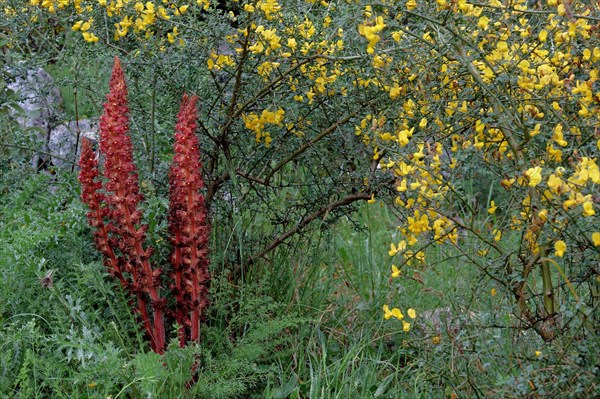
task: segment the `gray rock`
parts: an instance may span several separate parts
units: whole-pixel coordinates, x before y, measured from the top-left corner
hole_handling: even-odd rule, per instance
[[[16,66],[7,71],[9,75],[15,78],[7,84],[8,89],[13,91],[18,95],[17,107],[12,109],[11,113],[14,118],[24,130],[31,130],[35,131],[36,138],[39,143],[41,152],[48,152],[48,141],[52,125],[57,118],[61,102],[60,92],[51,76],[41,68],[31,69],[27,70]],[[42,163],[48,160],[46,156],[37,154],[32,159],[33,166],[38,167]]]
[[[427,335],[438,335],[444,332],[454,335],[460,330],[461,326],[460,317],[454,314],[452,308],[448,306],[449,307],[434,308],[436,309],[421,312],[415,324],[416,328]]]
[[[76,163],[79,157],[81,139],[85,137],[95,142],[98,142],[98,129],[97,125],[88,119],[73,121],[57,126],[50,131],[48,142],[48,152],[52,154],[52,164],[57,167],[65,167],[70,166],[72,162]]]

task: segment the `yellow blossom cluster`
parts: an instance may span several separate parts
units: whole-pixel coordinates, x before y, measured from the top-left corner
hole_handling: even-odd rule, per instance
[[[81,32],[84,40],[90,43],[96,43],[99,39],[95,30],[99,30],[100,26],[95,26],[93,14],[98,15],[99,10],[113,21],[114,28],[112,40],[117,41],[131,33],[138,35],[143,34],[147,37],[152,35],[159,21],[170,21],[172,17],[178,17],[186,13],[191,6],[195,6],[207,10],[211,3],[207,0],[198,0],[195,5],[182,1],[161,1],[154,1],[122,0],[30,0],[28,4],[45,10],[50,13],[71,12],[84,19],[78,19],[72,26],[72,30]],[[176,26],[167,33],[167,41],[174,44],[178,35]],[[106,37],[105,42],[110,40]]]
[[[383,308],[384,313],[384,317],[387,321],[392,318],[396,318],[398,320],[402,321],[403,331],[405,332],[409,332],[412,326],[411,322],[407,321],[404,315],[399,308],[394,308],[390,309],[388,305],[384,305]],[[416,317],[416,311],[412,308],[407,309],[407,314],[409,318],[414,320]]]
[[[226,67],[234,67],[236,64],[234,60],[230,55],[226,55],[218,54],[214,51],[212,51],[207,61],[207,66],[209,70],[220,70]]]
[[[259,54],[263,52],[267,55],[270,55],[270,53],[281,48],[280,39],[275,28],[271,29],[265,29],[264,25],[259,25],[254,32],[257,36],[257,39],[255,43],[248,48],[254,54]]]
[[[33,6],[40,6],[48,10],[48,12],[53,13],[59,10],[64,9],[72,5],[78,13],[84,12],[81,4],[83,0],[30,0],[29,4]]]
[[[579,235],[579,248],[595,247],[599,230],[597,189],[600,183],[597,163],[600,158],[600,87],[598,83],[600,52],[600,40],[593,32],[598,20],[584,4],[558,2],[543,4],[543,11],[532,10],[526,1],[507,2],[494,0],[477,2],[460,1],[406,2],[406,14],[392,16],[384,7],[375,12],[371,6],[364,7],[365,22],[357,28],[366,41],[366,53],[371,55],[373,69],[357,77],[354,84],[362,89],[383,91],[396,105],[365,116],[355,127],[356,135],[371,149],[380,169],[394,174],[397,193],[396,204],[407,210],[399,229],[403,239],[390,245],[389,255],[403,257],[401,266],[425,262],[425,250],[431,243],[459,245],[458,228],[469,229],[480,242],[480,255],[503,250],[503,231],[510,229],[523,231],[523,260],[546,255],[553,246],[557,257],[563,257],[576,246],[568,245],[566,231],[592,231],[590,235]],[[475,160],[499,176],[498,180],[510,199],[501,205],[493,200],[486,204],[488,222],[483,228],[467,225],[455,215],[457,205],[467,208],[459,187],[466,162]],[[410,30],[396,21],[425,15],[428,21],[420,31]],[[444,23],[437,12],[442,10],[457,18],[452,24]],[[395,49],[399,46],[411,54],[407,57]],[[392,269],[392,278],[399,275]]]
[[[267,109],[263,110],[260,115],[252,112],[241,116],[246,128],[254,132],[255,136],[256,142],[260,142],[264,139],[265,146],[269,147],[272,141],[272,139],[269,131],[264,129],[269,125],[275,125],[279,127],[283,127],[283,122],[285,118],[285,109],[279,108],[275,111],[271,111]]]
[[[81,20],[77,21],[72,27],[72,31],[80,31],[83,37],[86,42],[94,43],[98,41],[98,37],[94,34],[89,31],[93,23],[93,19],[90,19],[86,21]]]
[[[384,20],[382,16],[378,16],[373,20],[368,21],[364,24],[358,25],[359,33],[362,35],[368,40],[367,52],[372,55],[375,51],[375,46],[380,42],[381,38],[379,34],[386,26]],[[370,17],[372,14],[372,10],[371,6],[365,6],[365,14]]]
[[[281,10],[281,6],[279,5],[277,0],[260,0],[254,5],[248,4],[244,5],[244,10],[250,13],[254,13],[258,9],[263,13],[267,20],[272,20],[276,18]]]

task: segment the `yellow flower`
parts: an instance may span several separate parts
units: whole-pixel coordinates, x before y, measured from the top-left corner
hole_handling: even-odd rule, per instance
[[[258,66],[257,69],[258,74],[268,80],[268,76],[272,73],[271,72],[276,69],[280,66],[280,63],[266,61]]]
[[[498,229],[494,229],[493,232],[494,237],[494,241],[496,241],[497,242],[501,240],[502,235],[502,231]]]
[[[435,335],[437,336],[432,337],[431,342],[436,345],[440,343],[441,341],[441,336],[439,335]]]
[[[408,217],[408,223],[409,227],[408,228],[412,233],[419,234],[425,232],[429,230],[429,220],[427,214],[420,215],[420,211],[416,210],[413,217]]]
[[[554,174],[551,174],[548,179],[548,186],[554,193],[558,193],[559,191],[562,187],[562,180]]]
[[[183,6],[179,6],[175,12],[175,15],[179,16],[179,15],[183,14],[188,10],[189,6],[187,5],[181,5]]]
[[[497,49],[502,53],[507,53],[509,50],[508,44],[504,41],[499,41],[497,44]]]
[[[493,199],[490,203],[490,207],[488,208],[488,212],[489,214],[493,214],[495,213],[497,208]]]
[[[167,38],[170,44],[171,42],[171,44],[175,43],[175,39],[178,35],[178,29],[176,25],[173,29],[172,33],[167,33]]]
[[[381,39],[378,33],[382,31],[386,26],[382,16],[378,16],[376,19],[376,24],[373,26],[363,25],[359,25],[359,33],[364,36],[369,41],[367,51],[369,54],[373,54],[375,46]]]
[[[566,211],[577,204],[577,200],[573,198],[569,198],[563,202],[563,209]]]
[[[400,320],[404,318],[404,316],[398,308],[394,308],[390,310],[389,306],[384,304],[383,308],[384,314],[384,320],[388,320],[393,317],[398,318],[396,319]]]
[[[567,247],[564,241],[560,240],[554,244],[555,251],[555,255],[559,257],[562,257],[567,248]]]
[[[595,209],[594,211],[593,203],[589,201],[587,201],[583,203],[583,215],[586,216],[592,216],[596,214]]]
[[[99,39],[97,36],[92,33],[88,32],[83,32],[82,35],[85,41],[91,43],[96,43]]]
[[[400,276],[401,272],[401,271],[396,265],[392,265],[391,267],[392,273],[392,278],[396,278]],[[410,313],[409,314],[410,316]]]
[[[396,42],[400,42],[400,41],[402,37],[404,32],[402,31],[394,31],[391,36]]]
[[[91,25],[93,21],[90,18],[90,20],[83,22],[83,23],[80,28],[81,31],[84,32],[88,31],[91,27]]]
[[[412,319],[415,319],[416,317],[416,312],[413,308],[409,308],[407,312],[408,316]]]
[[[488,17],[484,16],[481,16],[478,22],[478,28],[482,29],[483,30],[487,30],[490,19]]]
[[[554,146],[550,143],[548,143],[546,148],[547,154],[548,152],[548,157],[551,161],[555,161],[558,162],[562,161],[562,151],[559,149],[554,148]]]
[[[402,321],[403,327],[403,331],[405,332],[409,332],[411,327],[411,324],[405,321]]]
[[[258,54],[264,51],[264,46],[263,42],[259,40],[254,44],[248,47],[249,50],[254,54]]]
[[[511,179],[503,179],[501,182],[501,184],[504,188],[508,190],[513,185],[516,180],[517,179],[513,178]]]
[[[257,7],[259,7],[263,12],[268,20],[272,20],[275,16],[271,14],[277,14],[281,9],[281,7],[276,0],[262,0],[257,3]]]
[[[416,8],[417,6],[417,4],[415,0],[408,0],[406,3],[406,7],[408,10],[412,10]]]
[[[391,87],[390,88],[389,93],[390,99],[395,100],[401,93],[402,88],[396,83]]]
[[[535,355],[536,357],[540,357],[542,353],[541,351],[535,351]]]
[[[568,145],[568,142],[564,140],[563,132],[563,128],[560,124],[555,127],[553,136],[552,137],[559,146],[564,147]]]
[[[496,296],[497,294],[497,292],[495,288],[492,288],[490,292],[491,296]]]
[[[367,202],[370,204],[372,204],[376,202],[375,196],[373,193],[371,197]]]
[[[288,38],[287,42],[287,46],[293,51],[295,51],[297,47],[297,42],[295,38]]]
[[[538,166],[526,170],[525,174],[529,180],[529,186],[534,187],[538,185],[541,182],[542,178],[542,168]]]
[[[405,129],[398,132],[398,142],[401,147],[406,146],[411,138],[414,130],[414,127],[409,130]]]
[[[475,126],[475,130],[477,134],[482,134],[484,131],[486,125],[481,120],[477,120]]]
[[[398,248],[393,242],[390,246],[390,251],[388,252],[389,256],[393,256],[395,255],[406,248],[406,241],[402,240],[404,241],[402,241],[398,243]]]
[[[600,246],[600,232],[594,232],[591,237],[592,237],[592,240],[595,247]]]
[[[402,181],[398,184],[396,188],[398,192],[403,192],[407,190],[407,181],[406,179],[402,179]]]

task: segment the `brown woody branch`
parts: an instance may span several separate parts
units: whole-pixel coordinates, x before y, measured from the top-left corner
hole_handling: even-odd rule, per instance
[[[358,201],[365,201],[371,198],[370,194],[364,192],[350,195],[340,200],[331,203],[307,216],[294,227],[281,235],[268,244],[263,250],[246,260],[245,265],[239,264],[236,266],[232,273],[233,278],[237,277],[243,270],[244,266],[250,265],[261,259],[265,259],[265,256],[287,240],[287,239],[300,231],[316,219],[326,215],[333,210],[343,206],[346,206]]]
[[[360,112],[360,109],[347,115],[343,118],[333,124],[309,141],[298,148],[296,150],[281,161],[274,167],[264,179],[264,181],[268,184],[275,173],[285,166],[288,163],[294,159],[305,151],[313,145],[333,132],[340,126],[346,123]]]

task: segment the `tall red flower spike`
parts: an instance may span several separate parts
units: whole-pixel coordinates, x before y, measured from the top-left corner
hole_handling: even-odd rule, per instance
[[[198,138],[195,133],[197,116],[197,97],[184,95],[182,100],[175,131],[174,158],[170,173],[170,205],[169,226],[173,248],[171,259],[174,283],[172,287],[176,300],[175,318],[180,326],[179,333],[180,346],[185,346],[186,341],[199,341],[199,325],[204,316],[204,312],[209,302],[208,286],[210,278],[208,267],[209,263],[208,258],[209,226],[204,198],[200,191],[204,186],[202,177]]]
[[[167,301],[159,295],[161,268],[152,269],[149,260],[152,253],[152,247],[144,247],[147,225],[142,224],[142,215],[138,207],[143,198],[139,190],[137,170],[133,161],[133,152],[131,139],[127,134],[129,127],[129,110],[127,104],[127,88],[119,59],[115,58],[109,92],[99,124],[100,136],[100,149],[105,158],[104,175],[107,180],[105,186],[105,200],[107,207],[107,216],[110,221],[109,230],[120,250],[123,261],[122,271],[130,274],[131,278],[130,290],[137,298],[139,312],[146,330],[150,336],[153,350],[158,353],[163,353],[165,346],[164,309]],[[148,297],[153,311],[153,323],[151,324],[148,308]]]

